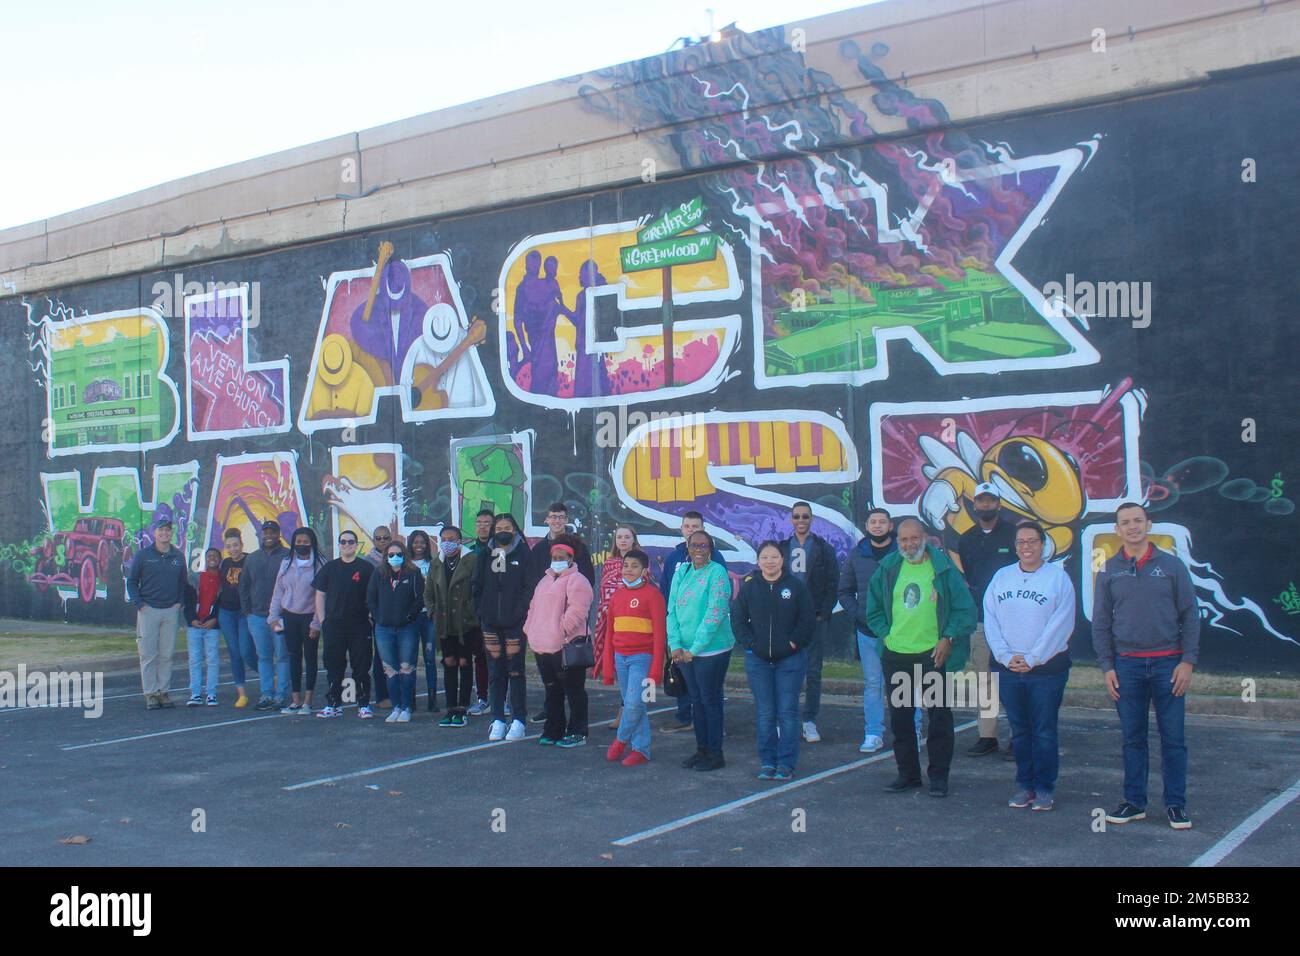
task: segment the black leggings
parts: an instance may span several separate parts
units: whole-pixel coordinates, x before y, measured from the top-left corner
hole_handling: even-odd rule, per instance
[[[588,732],[588,697],[585,688],[586,668],[580,667],[567,669],[563,667],[562,652],[550,653],[536,653],[538,668],[545,687],[545,705],[546,719],[543,731],[543,736],[557,740],[569,734],[586,736]],[[567,699],[569,713],[567,724],[565,718],[565,703]]]
[[[313,614],[301,614],[285,611],[281,613],[284,626],[284,637],[289,657],[292,692],[301,694],[303,690],[304,658],[306,662],[306,689],[309,693],[315,689],[318,667],[319,638],[313,640],[309,635]]]

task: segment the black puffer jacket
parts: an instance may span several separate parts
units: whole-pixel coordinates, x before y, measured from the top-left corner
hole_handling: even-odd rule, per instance
[[[786,571],[776,582],[768,582],[758,570],[744,578],[731,609],[731,624],[737,643],[764,660],[777,661],[790,656],[810,643],[814,634],[815,618],[811,594],[807,586]]]
[[[524,537],[518,536],[514,545],[507,553],[499,554],[494,550],[478,558],[476,571],[479,581],[478,616],[481,628],[491,634],[503,628],[522,628],[530,605],[526,576],[530,551]]]

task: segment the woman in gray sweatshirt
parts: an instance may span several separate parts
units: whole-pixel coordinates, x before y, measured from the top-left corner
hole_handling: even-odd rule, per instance
[[[316,614],[315,593],[311,582],[326,560],[320,553],[315,532],[305,527],[296,529],[291,538],[292,552],[281,564],[274,583],[267,621],[273,632],[283,635],[289,659],[292,699],[280,712],[291,715],[310,715],[318,668],[318,654],[321,623]],[[306,666],[305,691],[304,686],[304,661]]]

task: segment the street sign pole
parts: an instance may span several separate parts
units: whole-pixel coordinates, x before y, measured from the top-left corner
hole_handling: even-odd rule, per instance
[[[664,359],[664,388],[673,387],[673,354],[671,266],[667,265],[662,268],[662,295],[663,299],[662,312]]]

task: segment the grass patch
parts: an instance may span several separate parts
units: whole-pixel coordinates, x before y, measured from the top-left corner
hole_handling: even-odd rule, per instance
[[[70,630],[59,633],[35,633],[0,629],[0,669],[14,671],[21,663],[30,668],[35,665],[60,665],[78,661],[102,659],[118,656],[134,656],[136,652],[136,640],[133,632],[114,630]],[[178,637],[178,643],[183,649],[183,637]]]

